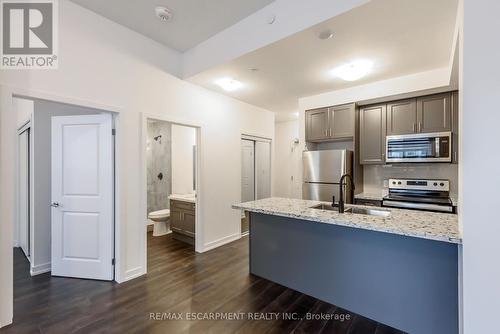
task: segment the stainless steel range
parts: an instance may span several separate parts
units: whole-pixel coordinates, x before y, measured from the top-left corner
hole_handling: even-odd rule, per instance
[[[415,209],[442,212],[448,212],[452,213],[454,210],[453,204],[449,196],[449,180],[413,179],[389,179],[389,194],[383,198],[383,206],[410,209]]]

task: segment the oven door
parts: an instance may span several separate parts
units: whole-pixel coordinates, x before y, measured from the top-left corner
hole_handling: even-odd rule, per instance
[[[428,203],[410,202],[393,200],[389,199],[383,199],[382,206],[385,207],[389,207],[405,209],[425,210],[426,211],[440,212],[453,213],[453,206]]]
[[[451,162],[451,132],[443,132],[439,133],[414,134],[408,135],[386,136],[386,162],[392,163],[407,162]]]

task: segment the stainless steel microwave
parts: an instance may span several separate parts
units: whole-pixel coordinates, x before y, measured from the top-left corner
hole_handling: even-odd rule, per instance
[[[386,139],[386,162],[390,163],[415,162],[451,162],[452,142],[452,137],[451,132],[440,132],[438,133],[431,133],[387,136]]]

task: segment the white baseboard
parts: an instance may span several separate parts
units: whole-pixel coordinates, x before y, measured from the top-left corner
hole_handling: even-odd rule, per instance
[[[130,269],[125,272],[124,279],[117,283],[122,283],[136,278],[146,274],[143,267],[141,266],[137,267],[132,269]]]
[[[49,261],[48,263],[32,266],[31,265],[30,272],[31,276],[34,276],[49,272],[51,271],[51,264]]]
[[[224,245],[228,243],[232,242],[241,238],[241,234],[237,232],[237,234],[230,235],[211,242],[206,243],[202,252],[205,252],[216,248]]]
[[[5,327],[13,323],[13,318],[9,318],[11,319],[4,322],[0,322],[0,328]]]

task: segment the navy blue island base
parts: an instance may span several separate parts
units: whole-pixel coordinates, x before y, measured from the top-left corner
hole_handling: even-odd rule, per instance
[[[458,269],[458,244],[341,226],[250,212],[250,273],[264,278],[406,332],[417,334],[455,334],[459,332]]]

